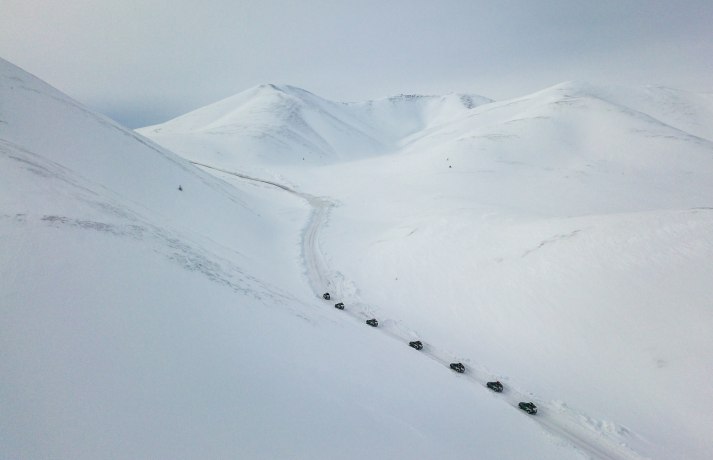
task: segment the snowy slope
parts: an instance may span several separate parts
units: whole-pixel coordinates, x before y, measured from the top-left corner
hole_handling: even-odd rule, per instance
[[[500,378],[511,391],[505,402],[529,394],[543,409],[538,420],[544,432],[592,457],[713,458],[713,445],[710,441],[713,349],[709,333],[713,325],[713,296],[709,287],[713,269],[713,145],[710,134],[713,106],[710,96],[663,88],[610,88],[569,81],[522,98],[481,104],[441,105],[412,103],[420,98],[403,98],[349,105],[362,126],[381,126],[387,149],[378,156],[346,155],[315,167],[274,156],[266,160],[245,154],[240,132],[221,139],[221,158],[217,158],[209,137],[184,124],[184,135],[156,134],[150,128],[140,131],[191,159],[226,171],[255,173],[331,203],[326,227],[320,233],[321,260],[329,273],[324,278],[358,317],[377,316],[392,337],[424,339],[436,361],[462,360],[471,370],[470,377],[479,383],[488,378]],[[160,125],[168,132],[177,120]]]
[[[0,390],[0,458],[354,458],[580,458],[579,452],[482,388],[468,376],[454,375],[447,367],[410,348],[383,329],[373,329],[319,299],[308,281],[326,270],[321,260],[313,265],[328,216],[313,203],[277,187],[216,172],[221,178],[208,175],[166,150],[96,114],[9,63],[0,61]]]

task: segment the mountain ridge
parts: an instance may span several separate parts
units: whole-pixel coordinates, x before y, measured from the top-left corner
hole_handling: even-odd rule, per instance
[[[267,84],[258,86],[164,123],[139,129],[141,133],[169,146],[188,158],[226,168],[237,166],[250,167],[263,163],[272,165],[329,164],[363,159],[420,147],[419,142],[445,152],[451,139],[496,139],[521,135],[501,132],[506,125],[525,122],[536,129],[537,120],[558,117],[561,129],[569,125],[574,132],[566,136],[579,136],[576,131],[588,131],[593,144],[596,126],[604,118],[587,120],[582,111],[587,104],[601,107],[599,113],[611,112],[641,120],[640,135],[674,139],[689,136],[709,143],[713,136],[713,100],[704,95],[665,88],[632,88],[594,85],[570,80],[528,95],[504,101],[494,101],[480,96],[452,93],[443,96],[406,94],[362,102],[333,102],[294,86]],[[201,157],[192,157],[193,146],[188,147],[198,134],[203,134],[205,142],[214,146],[214,152],[207,156],[203,147]],[[567,119],[571,116],[582,121],[576,127]],[[443,145],[431,135],[444,139]],[[180,142],[172,143],[172,138],[181,138]],[[480,146],[472,144],[471,149],[478,150]]]

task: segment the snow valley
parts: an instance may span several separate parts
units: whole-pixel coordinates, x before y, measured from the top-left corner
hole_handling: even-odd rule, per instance
[[[0,221],[1,317],[0,456],[11,458],[592,458],[711,458],[712,346],[713,209],[713,97],[664,88],[613,88],[568,82],[515,100],[495,101],[475,95],[405,96],[360,103],[334,103],[295,87],[263,85],[163,124],[131,133],[8,63],[0,60]],[[539,410],[531,416],[517,407],[532,400]],[[492,392],[484,384],[495,379],[503,383],[503,393]],[[464,373],[452,372],[449,363],[463,363]],[[407,343],[418,340],[424,348],[414,351]]]

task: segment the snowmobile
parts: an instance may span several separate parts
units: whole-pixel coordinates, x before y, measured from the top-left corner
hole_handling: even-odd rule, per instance
[[[421,341],[411,341],[410,343],[409,341],[409,346],[417,350],[421,350],[423,347],[423,345]]]
[[[340,302],[335,304],[334,307],[340,310],[344,310],[344,303]]]
[[[461,363],[451,363],[450,366],[451,369],[459,373],[464,373],[465,371],[465,366]]]
[[[533,414],[533,415],[537,413],[537,407],[531,402],[519,402],[518,407],[522,410],[523,410],[529,414]]]
[[[331,298],[329,293],[327,292],[323,294],[323,298],[326,300],[330,300],[330,298]]]
[[[366,323],[367,324],[373,327],[377,327],[378,326],[378,322],[377,320],[372,318],[372,319],[367,320]]]
[[[503,386],[500,381],[495,381],[493,382],[487,382],[486,385],[488,388],[496,392],[502,392],[503,390]]]

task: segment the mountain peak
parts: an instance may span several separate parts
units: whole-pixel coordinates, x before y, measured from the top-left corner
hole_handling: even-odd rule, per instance
[[[264,92],[281,93],[303,98],[304,97],[316,97],[313,93],[302,88],[286,84],[264,83],[239,94],[248,93]]]

